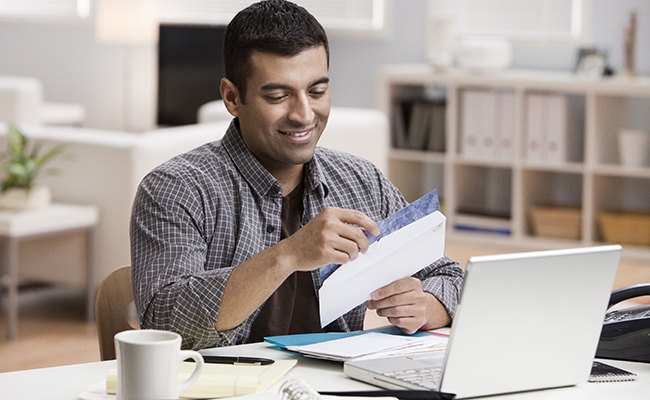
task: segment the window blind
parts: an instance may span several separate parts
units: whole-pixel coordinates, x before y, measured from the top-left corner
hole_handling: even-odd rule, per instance
[[[385,0],[295,0],[296,3],[308,9],[327,30],[368,31],[381,31],[384,27],[384,20]],[[253,0],[157,0],[159,18],[162,23],[195,24],[205,24],[226,25],[238,11],[253,3]],[[84,18],[90,15],[91,4],[95,0],[0,0],[0,17],[11,18],[47,18],[51,19],[66,18]]]
[[[312,13],[326,29],[365,31],[382,30],[384,25],[384,0],[297,0],[296,3],[304,7]],[[205,24],[227,24],[238,11],[250,5],[253,1],[249,0],[231,0],[225,1],[203,0],[158,0],[159,8],[159,19],[164,23]]]
[[[90,0],[0,0],[0,17],[9,18],[50,18],[54,19],[61,18],[84,18],[89,16],[90,12]]]
[[[570,41],[578,39],[582,33],[581,22],[583,0],[435,0],[430,0],[430,13],[432,17],[445,17],[453,19],[456,35],[479,35],[502,36],[513,40],[556,41]]]

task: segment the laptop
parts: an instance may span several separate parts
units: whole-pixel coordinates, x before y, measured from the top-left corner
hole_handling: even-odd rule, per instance
[[[442,355],[426,354],[380,358],[368,360],[349,361],[344,364],[344,373],[355,379],[389,389],[427,389],[456,394],[458,398],[473,397],[576,385],[588,381],[621,253],[621,247],[617,245],[473,257],[469,259],[456,313],[453,323],[446,352]]]

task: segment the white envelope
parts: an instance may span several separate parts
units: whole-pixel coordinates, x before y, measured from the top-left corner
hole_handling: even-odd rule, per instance
[[[444,253],[446,217],[441,213],[436,211],[424,217],[373,243],[365,254],[359,254],[356,260],[341,265],[323,284],[319,291],[321,327],[324,327],[358,305],[368,301],[372,292],[393,282],[410,276],[442,257]]]

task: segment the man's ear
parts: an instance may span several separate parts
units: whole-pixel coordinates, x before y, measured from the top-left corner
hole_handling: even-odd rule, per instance
[[[227,109],[229,113],[235,117],[239,117],[239,109],[241,105],[241,100],[238,89],[231,81],[226,78],[222,78],[220,86],[220,90],[224,104]]]

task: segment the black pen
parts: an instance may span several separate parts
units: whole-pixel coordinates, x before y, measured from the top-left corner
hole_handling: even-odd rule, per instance
[[[272,359],[253,357],[231,356],[214,356],[204,355],[203,358],[206,363],[234,364],[261,365],[269,365],[274,363],[274,360]]]

